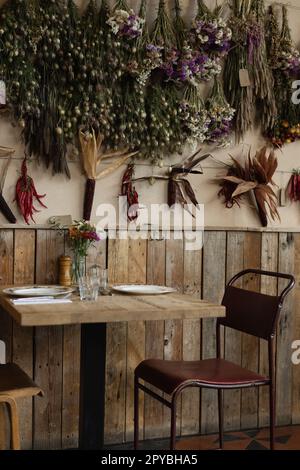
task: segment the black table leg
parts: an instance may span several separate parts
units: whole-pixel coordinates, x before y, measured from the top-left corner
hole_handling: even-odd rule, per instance
[[[105,382],[106,343],[106,324],[85,324],[81,326],[81,349],[80,382],[80,409],[79,432],[79,449],[92,450],[102,449],[104,444]]]

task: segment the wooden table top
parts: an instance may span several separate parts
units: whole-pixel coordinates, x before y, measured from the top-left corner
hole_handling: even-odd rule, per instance
[[[97,302],[82,302],[76,295],[72,299],[72,303],[62,304],[27,305],[17,306],[12,303],[10,298],[5,295],[0,291],[0,307],[12,316],[14,320],[22,326],[43,326],[76,324],[93,323],[103,323],[156,320],[212,318],[221,317],[225,317],[225,307],[203,300],[198,299],[192,296],[177,293],[164,295],[150,296],[142,296],[121,295],[115,294],[111,296],[100,296]]]

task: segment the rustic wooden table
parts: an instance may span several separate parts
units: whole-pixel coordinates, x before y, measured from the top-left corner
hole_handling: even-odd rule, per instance
[[[65,304],[21,305],[17,306],[13,304],[10,298],[0,293],[0,305],[19,324],[24,327],[32,327],[62,325],[81,324],[81,357],[80,404],[79,447],[83,449],[99,449],[103,447],[104,437],[105,389],[106,339],[106,324],[114,322],[147,321],[156,320],[213,318],[225,316],[225,310],[223,306],[211,303],[188,295],[178,294],[173,294],[153,296],[132,296],[122,295],[100,296],[97,302],[81,302],[78,297],[74,296],[71,303]]]

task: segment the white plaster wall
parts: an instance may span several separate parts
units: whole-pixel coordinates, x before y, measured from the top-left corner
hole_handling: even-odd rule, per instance
[[[82,205],[85,183],[85,178],[78,163],[69,163],[72,177],[70,181],[63,176],[58,175],[54,177],[42,167],[33,162],[29,166],[30,175],[34,178],[38,190],[41,194],[47,193],[46,203],[49,208],[36,215],[37,224],[44,224],[51,215],[72,215],[74,219],[82,217]],[[199,202],[205,204],[205,220],[207,226],[238,227],[260,227],[255,211],[245,204],[242,209],[236,208],[227,210],[217,196],[218,188],[213,181],[214,177],[220,173],[220,167],[212,161],[208,161],[203,165],[205,173],[203,176],[192,176],[191,180],[196,191]],[[2,118],[0,118],[0,145],[16,148],[15,156],[8,173],[4,194],[16,214],[19,214],[13,202],[16,180],[20,170],[21,161],[24,153],[20,135],[20,129],[14,127]],[[279,187],[284,187],[289,180],[291,168],[300,167],[300,142],[285,146],[282,152],[278,151],[279,169],[275,179]],[[95,209],[98,203],[112,203],[117,204],[121,177],[124,167],[112,175],[97,183],[93,220],[97,220],[95,216]],[[160,182],[151,187],[147,183],[137,184],[137,188],[140,195],[140,201],[145,204],[166,202],[167,192],[166,184]],[[292,228],[300,227],[300,205],[289,206],[280,209],[281,221],[280,227]],[[299,0],[292,0],[288,2],[299,9],[289,9],[289,17],[294,39],[299,47],[300,41],[300,5]],[[247,152],[249,144],[255,150],[263,145],[263,140],[255,130],[247,134],[244,140],[244,147]],[[137,167],[136,176],[142,176],[161,173],[166,169],[153,168],[142,162]],[[186,19],[193,17],[196,9],[196,0],[181,0]],[[228,152],[236,156],[241,151],[242,145],[213,152],[216,157],[223,160],[227,158]],[[158,0],[149,0],[149,21],[151,21],[156,11]],[[165,161],[166,168],[170,163],[178,162],[182,157],[176,156]],[[133,7],[139,7],[139,0],[128,0]],[[82,8],[87,4],[87,0],[77,0],[78,5]],[[215,5],[215,0],[205,0],[208,6]],[[0,214],[0,223],[5,223],[5,219]],[[169,5],[173,4],[172,0],[168,0]],[[22,223],[21,216],[18,221]],[[5,2],[0,0],[0,4]]]

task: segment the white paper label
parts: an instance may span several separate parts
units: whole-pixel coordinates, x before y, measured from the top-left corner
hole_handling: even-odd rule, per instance
[[[249,75],[249,71],[246,69],[240,69],[239,74],[239,79],[241,88],[242,87],[247,87],[251,86],[250,76]]]
[[[6,105],[6,86],[4,81],[0,80],[0,105]]]

